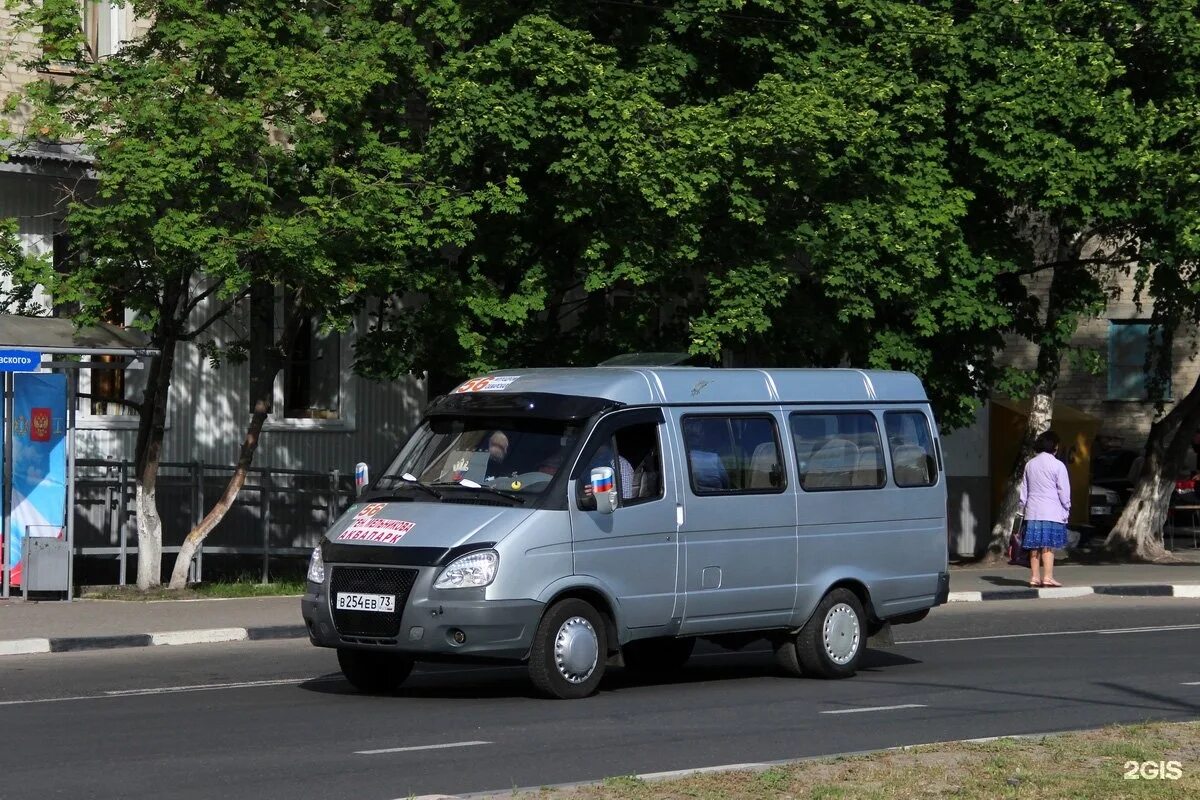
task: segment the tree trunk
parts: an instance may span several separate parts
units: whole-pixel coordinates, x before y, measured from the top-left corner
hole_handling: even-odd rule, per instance
[[[1054,394],[1052,390],[1033,394],[1030,412],[1026,425],[1019,454],[1006,482],[1004,495],[996,514],[988,554],[990,558],[997,559],[1006,551],[1008,539],[1020,509],[1020,487],[1026,463],[1032,456],[1035,441],[1040,434],[1050,428],[1052,421]],[[1053,380],[1057,382],[1057,369]]]
[[[1057,262],[1064,265],[1054,269],[1047,298],[1046,317],[1039,339],[1036,379],[1028,418],[1018,456],[1008,477],[1000,505],[995,516],[987,556],[988,560],[998,560],[1004,553],[1020,507],[1020,488],[1026,463],[1031,458],[1036,438],[1052,426],[1053,408],[1064,350],[1074,332],[1075,319],[1069,308],[1072,277],[1070,271],[1079,267],[1066,265],[1072,258],[1078,258],[1082,245],[1080,238],[1072,238],[1059,231],[1051,251]]]
[[[1151,561],[1165,557],[1167,553],[1160,535],[1166,521],[1176,478],[1185,463],[1193,432],[1200,426],[1200,380],[1171,412],[1152,426],[1146,445],[1142,470],[1129,501],[1104,543],[1109,550],[1134,560]]]
[[[169,585],[172,590],[185,588],[190,565],[200,544],[228,512],[243,487],[256,450],[263,425],[270,412],[270,402],[260,398],[256,400],[250,423],[241,447],[236,467],[221,497],[200,522],[186,536],[175,561]]]
[[[172,590],[185,588],[190,565],[200,545],[228,512],[243,487],[256,452],[263,426],[272,411],[274,381],[283,367],[286,355],[291,352],[304,315],[294,303],[289,308],[280,337],[273,348],[267,350],[265,358],[251,374],[251,395],[254,405],[249,425],[242,443],[235,469],[221,497],[205,516],[186,536],[174,565],[169,585]],[[273,302],[265,307],[273,314]],[[273,289],[268,289],[268,297],[273,296]]]
[[[143,591],[161,584],[162,524],[156,503],[156,485],[164,433],[166,412],[177,341],[176,335],[170,334],[162,338],[160,355],[152,359],[148,372],[146,395],[143,402],[135,450],[135,502],[138,546],[137,587]]]

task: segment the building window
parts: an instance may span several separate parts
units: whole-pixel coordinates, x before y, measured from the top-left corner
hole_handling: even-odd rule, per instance
[[[77,410],[81,417],[125,417],[138,415],[136,410],[123,401],[140,397],[144,381],[144,372],[131,377],[126,374],[127,359],[119,356],[87,356],[84,361],[102,366],[81,370],[79,387],[80,399]],[[52,264],[56,273],[67,276],[80,264],[80,254],[70,235],[59,221],[52,239]],[[80,303],[55,299],[51,304],[51,316],[74,319],[80,312]],[[126,327],[131,321],[122,305],[117,303],[101,315],[101,321],[119,327]]]
[[[323,331],[319,319],[309,317],[302,321],[295,337],[285,353],[281,373],[275,380],[272,399],[272,420],[312,420],[335,421],[344,419],[343,398],[343,336],[338,331]],[[271,356],[270,349],[279,344],[291,297],[264,286],[252,294],[250,364],[252,374],[263,368],[271,368],[263,361]]]
[[[335,331],[321,332],[318,321],[310,317],[303,320],[285,364],[284,377],[283,405],[285,418],[304,419],[338,419],[340,415],[341,353],[341,335]]]
[[[1144,401],[1150,399],[1153,383],[1149,369],[1152,343],[1157,347],[1162,341],[1162,330],[1154,331],[1147,320],[1110,320],[1108,336],[1108,383],[1107,396],[1109,400]],[[1171,397],[1171,388],[1169,383],[1163,387],[1163,398]]]
[[[95,60],[114,54],[119,49],[120,35],[121,7],[108,0],[82,0],[81,6],[83,36],[88,55]]]

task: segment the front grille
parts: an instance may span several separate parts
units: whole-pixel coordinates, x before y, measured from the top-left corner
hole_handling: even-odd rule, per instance
[[[417,570],[409,569],[370,567],[347,567],[333,566],[330,582],[331,590],[330,602],[334,624],[340,635],[393,639],[399,632],[403,610],[417,575]],[[350,592],[376,594],[391,594],[396,596],[395,613],[387,613],[353,610],[340,610],[336,608],[336,597],[339,592]]]

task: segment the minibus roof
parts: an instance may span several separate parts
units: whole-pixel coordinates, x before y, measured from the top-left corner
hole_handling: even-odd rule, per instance
[[[622,405],[756,404],[901,403],[924,404],[929,400],[918,378],[912,373],[847,369],[738,369],[687,367],[613,367],[502,370],[463,383],[451,393],[487,394],[532,393],[600,398]]]

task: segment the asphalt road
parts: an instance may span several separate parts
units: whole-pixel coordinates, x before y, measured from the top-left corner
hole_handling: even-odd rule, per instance
[[[773,760],[951,739],[1058,731],[1118,722],[1200,719],[1200,600],[1091,598],[1046,602],[993,602],[943,607],[921,624],[897,628],[898,645],[888,651],[872,651],[857,678],[834,682],[788,678],[775,673],[766,651],[731,653],[705,648],[673,682],[639,683],[613,669],[596,697],[574,702],[535,699],[521,670],[433,667],[414,675],[398,697],[360,697],[337,675],[334,655],[297,640],[0,658],[0,799],[150,797],[302,800],[306,798],[389,798],[513,788],[686,768]]]

